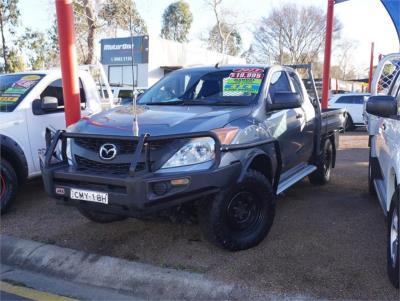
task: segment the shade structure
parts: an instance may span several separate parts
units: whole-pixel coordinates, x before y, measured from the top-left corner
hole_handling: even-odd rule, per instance
[[[394,24],[398,36],[399,42],[400,44],[400,0],[381,0],[382,3],[388,12]]]

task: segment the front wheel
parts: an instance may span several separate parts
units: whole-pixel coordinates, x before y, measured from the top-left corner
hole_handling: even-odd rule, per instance
[[[400,214],[400,203],[399,188],[393,197],[392,202],[391,209],[389,213],[388,219],[387,238],[387,269],[389,278],[392,284],[397,288],[399,288],[399,262],[400,258],[399,241],[399,234],[400,222],[399,218]]]
[[[0,210],[1,214],[5,213],[9,207],[12,200],[15,196],[17,192],[18,186],[18,178],[16,173],[14,169],[8,161],[2,158],[1,157],[0,164]]]
[[[206,238],[211,242],[220,247],[233,251],[248,249],[257,245],[266,237],[273,223],[275,212],[275,207],[273,191],[271,186],[267,178],[259,172],[254,170],[248,170],[240,184],[233,186],[226,190],[222,191],[200,206],[199,211],[199,218],[200,226]]]
[[[331,174],[332,167],[333,161],[333,147],[332,143],[330,139],[326,139],[323,146],[323,152],[322,157],[319,163],[318,164],[317,169],[313,173],[309,175],[309,179],[312,184],[319,185],[323,185],[329,182]]]
[[[89,208],[85,206],[79,206],[78,209],[81,214],[88,219],[97,223],[109,223],[123,220],[127,218],[126,216],[119,215],[100,212]]]

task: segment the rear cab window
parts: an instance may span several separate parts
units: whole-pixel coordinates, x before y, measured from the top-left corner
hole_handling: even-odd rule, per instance
[[[25,97],[37,84],[45,75],[43,74],[7,74],[3,75],[0,75],[0,112],[11,112],[15,110]]]

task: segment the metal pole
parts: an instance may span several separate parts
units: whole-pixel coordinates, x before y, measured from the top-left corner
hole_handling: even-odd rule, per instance
[[[77,72],[77,57],[75,45],[74,19],[73,14],[73,5],[72,0],[55,0],[56,8],[58,31],[58,36],[60,51],[60,56],[62,76],[63,93],[64,103],[65,118],[67,126],[77,122],[80,118],[80,94],[78,77]]]
[[[330,70],[331,50],[332,38],[333,26],[333,22],[334,8],[335,0],[327,0],[328,5],[327,10],[326,32],[325,41],[324,60],[322,85],[322,108],[326,109],[328,106],[329,87],[330,81]]]
[[[139,127],[137,113],[137,92],[134,87],[135,87],[134,82],[135,79],[134,74],[134,44],[133,40],[132,19],[132,11],[130,8],[129,15],[129,23],[131,39],[131,61],[132,81],[132,86],[133,100],[132,98],[133,104],[133,136],[139,136]]]
[[[368,92],[371,92],[371,87],[373,72],[374,53],[374,42],[372,42],[371,45],[370,63],[369,73],[368,88]]]

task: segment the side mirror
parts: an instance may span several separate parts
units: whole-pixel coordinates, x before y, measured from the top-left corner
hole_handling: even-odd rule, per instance
[[[46,96],[42,99],[41,100],[41,109],[44,111],[53,111],[58,109],[58,99],[55,97],[50,96]]]
[[[272,98],[272,104],[268,105],[271,110],[277,110],[292,109],[301,107],[302,102],[299,93],[293,92],[275,92]]]
[[[370,96],[368,100],[366,105],[366,109],[367,113],[380,117],[388,118],[397,116],[398,114],[398,105],[396,100],[394,97],[386,95],[378,95],[374,96]]]

